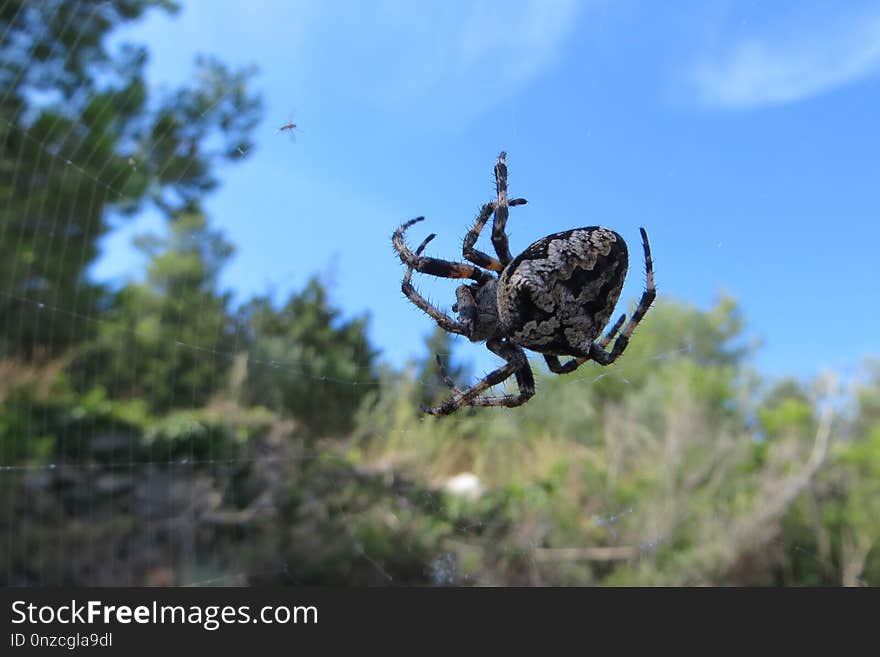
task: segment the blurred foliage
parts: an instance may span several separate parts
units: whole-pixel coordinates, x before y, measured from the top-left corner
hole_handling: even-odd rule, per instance
[[[102,311],[106,289],[87,279],[87,270],[99,253],[99,241],[109,229],[111,215],[123,219],[151,202],[167,217],[198,211],[201,198],[217,184],[211,170],[220,160],[240,160],[250,146],[248,135],[258,120],[259,100],[246,89],[253,71],[234,72],[210,57],[198,59],[192,85],[163,94],[150,91],[143,74],[149,53],[142,47],[126,43],[109,52],[107,35],[156,6],[173,12],[177,4],[168,1],[128,0],[77,3],[49,0],[41,2],[4,2],[0,17],[0,184],[0,316],[5,321],[0,337],[0,356],[50,359],[91,336],[95,326],[87,318]]]
[[[0,450],[9,469],[2,480],[11,505],[6,529],[25,527],[22,537],[8,542],[11,583],[201,582],[366,585],[400,584],[565,585],[860,585],[878,582],[877,546],[880,542],[880,425],[874,412],[880,399],[880,379],[868,375],[847,395],[821,380],[807,386],[789,380],[758,388],[744,353],[738,361],[701,365],[686,351],[645,362],[636,351],[606,370],[589,364],[565,378],[539,372],[537,396],[516,411],[470,412],[444,419],[423,418],[418,409],[425,363],[400,373],[385,368],[358,405],[336,405],[338,430],[331,431],[308,406],[272,404],[276,386],[301,385],[301,401],[338,402],[266,361],[257,362],[248,337],[240,342],[241,361],[207,404],[156,410],[144,396],[112,397],[102,385],[77,390],[64,362],[42,369],[24,362],[3,364],[9,382],[0,389]],[[315,327],[340,326],[339,321],[305,322],[312,330],[285,335],[281,330],[301,317],[331,316],[319,283],[312,281],[296,299],[314,301],[285,316],[265,305],[264,324],[249,324],[253,335],[306,341]],[[89,558],[59,561],[52,545],[85,550],[96,538],[121,544],[107,569]],[[649,342],[673,315],[692,316],[694,309],[664,299],[636,334]],[[320,356],[346,345],[336,335],[313,353]],[[144,531],[152,522],[175,530]],[[95,527],[77,534],[84,517]]]
[[[444,372],[453,383],[466,381],[471,375],[469,368],[464,364],[453,362],[453,336],[439,327],[435,327],[425,340],[426,355],[417,365],[416,379],[419,393],[418,400],[424,406],[434,406],[444,400],[449,394],[449,388],[443,377]]]
[[[110,298],[95,338],[82,346],[71,367],[75,383],[80,390],[100,383],[115,397],[144,400],[152,411],[166,411],[176,406],[197,407],[205,404],[213,393],[225,384],[237,335],[228,313],[229,295],[215,292],[218,273],[232,252],[232,248],[219,233],[208,228],[205,217],[197,212],[185,212],[171,218],[166,236],[144,235],[137,240],[138,247],[149,257],[146,281],[128,284]]]
[[[518,409],[465,409],[449,418],[424,417],[418,407],[450,394],[434,358],[438,354],[455,385],[465,386],[474,374],[454,358],[451,337],[437,329],[427,337],[425,358],[399,371],[382,364],[368,337],[368,317],[347,318],[317,277],[278,305],[263,295],[234,307],[217,280],[233,249],[205,212],[204,198],[216,185],[217,164],[244,158],[260,104],[248,89],[251,71],[233,72],[211,57],[198,60],[191,84],[153,97],[142,79],[147,50],[129,44],[109,53],[106,35],[155,6],[173,9],[173,2],[114,0],[99,3],[5,2],[1,9],[0,113],[0,479],[5,509],[0,515],[0,582],[5,585],[306,584],[363,585],[880,585],[880,364],[866,361],[864,376],[853,382],[766,380],[749,365],[755,347],[738,304],[724,295],[708,310],[662,297],[646,316],[621,360],[606,369],[590,362],[565,377],[552,375],[536,364],[537,395]],[[113,289],[86,274],[112,221],[149,205],[166,221],[158,234],[137,238],[147,263],[143,278]]]
[[[279,310],[274,309],[269,299],[262,297],[253,299],[242,309],[241,318],[249,344],[247,375],[241,392],[245,403],[264,406],[277,412],[298,418],[313,434],[332,434],[351,429],[351,419],[359,404],[377,383],[375,359],[376,351],[368,342],[366,334],[367,317],[343,321],[339,310],[330,305],[326,289],[317,278],[311,278],[301,291],[293,293]]]

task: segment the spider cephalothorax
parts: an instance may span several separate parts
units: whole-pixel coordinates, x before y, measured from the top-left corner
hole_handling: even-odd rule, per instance
[[[629,322],[623,314],[603,337],[598,338],[609,320],[620,295],[628,268],[628,251],[622,236],[607,228],[594,226],[558,232],[536,241],[514,259],[510,254],[506,229],[509,207],[526,204],[525,198],[508,199],[506,153],[500,153],[495,169],[497,200],[485,204],[464,240],[462,256],[472,264],[453,262],[422,256],[423,249],[436,235],[430,234],[413,253],[404,241],[404,232],[423,216],[404,223],[393,233],[392,244],[408,268],[401,287],[406,296],[447,331],[463,335],[475,342],[485,340],[488,348],[508,362],[464,391],[445,378],[455,394],[438,407],[424,409],[434,415],[449,415],[463,406],[519,406],[534,395],[534,378],[523,348],[543,354],[552,373],[569,373],[591,358],[603,366],[613,363],[624,351],[633,332],[656,297],[648,235],[641,229],[648,284]],[[458,286],[453,311],[459,315],[456,321],[425,300],[411,285],[412,270],[441,277],[471,279],[473,283]],[[494,213],[492,240],[498,259],[474,248],[481,231]],[[513,375],[516,379],[520,394],[491,397],[480,394]],[[561,364],[558,356],[571,356],[571,360]],[[610,352],[605,348],[615,339]]]

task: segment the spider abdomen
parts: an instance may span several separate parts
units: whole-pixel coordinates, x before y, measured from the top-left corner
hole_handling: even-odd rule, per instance
[[[560,355],[587,356],[592,342],[607,324],[621,293],[628,266],[628,254],[625,242],[619,234],[607,228],[592,226],[553,234],[536,241],[506,266],[499,279],[496,296],[502,332],[517,344],[539,353]]]

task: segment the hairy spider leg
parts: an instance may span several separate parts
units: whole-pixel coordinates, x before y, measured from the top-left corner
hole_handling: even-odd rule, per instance
[[[487,344],[488,348],[498,355],[509,361],[513,358],[521,363],[521,367],[514,372],[518,387],[520,391],[518,395],[506,395],[499,397],[481,397],[474,400],[473,406],[502,406],[513,407],[521,405],[528,401],[535,393],[535,384],[534,377],[525,352],[522,348],[509,342],[505,339],[501,339],[500,346],[496,351],[494,344]]]
[[[463,393],[456,385],[449,375],[442,361],[440,354],[435,354],[435,359],[441,379],[446,385],[456,393],[461,394]]]
[[[404,237],[405,231],[414,224],[424,220],[424,217],[417,217],[401,225],[393,234],[392,241],[394,247],[403,263],[414,268],[418,272],[446,278],[469,278],[479,283],[486,282],[492,278],[476,266],[460,262],[455,262],[423,256],[410,250],[406,244]]]
[[[463,391],[457,390],[455,394],[438,407],[421,407],[424,412],[437,416],[448,415],[465,406],[487,407],[492,406],[517,407],[528,401],[535,393],[534,377],[523,349],[496,337],[487,341],[487,347],[493,352],[506,360],[507,364],[491,372],[468,389]],[[480,394],[486,390],[507,380],[511,376],[515,376],[519,387],[519,394],[494,397],[481,397]],[[448,377],[439,362],[445,381]]]
[[[509,242],[506,232],[506,224],[509,211],[507,181],[506,152],[502,151],[499,155],[495,168],[497,199],[495,207],[492,236],[492,242],[501,263],[506,266],[513,259],[509,249]]]
[[[544,358],[551,372],[558,374],[565,374],[573,372],[581,365],[590,359],[585,357],[574,358],[562,364],[557,356],[544,354]],[[626,314],[622,314],[618,319],[610,330],[597,343],[603,350],[619,331],[626,319]]]
[[[647,234],[644,228],[640,228],[644,251],[647,281],[645,290],[635,311],[620,334],[616,339],[610,353],[605,350],[605,346],[594,342],[590,348],[589,357],[602,365],[608,365],[614,362],[625,350],[632,334],[657,296],[654,281],[652,258]]]
[[[508,199],[506,153],[503,151],[499,154],[495,169],[497,200],[495,204],[495,209],[492,234],[492,241],[500,262],[504,267],[513,259],[509,249],[509,241],[506,231],[506,225],[508,218],[508,207],[526,204],[527,200],[523,198]]]
[[[478,281],[490,280],[489,275],[475,267],[464,263],[458,263],[432,258],[422,257],[421,253],[427,245],[436,235],[431,233],[413,253],[405,243],[404,234],[407,229],[425,218],[419,217],[405,223],[396,230],[392,237],[392,242],[401,259],[408,267],[403,279],[401,287],[403,293],[415,305],[435,320],[440,327],[447,331],[466,336],[470,335],[470,327],[453,319],[431,304],[415,290],[411,283],[412,270],[448,278],[471,278]]]
[[[504,265],[499,260],[485,253],[474,248],[475,245],[483,228],[495,209],[496,205],[493,201],[484,205],[478,215],[473,227],[469,230],[464,239],[462,251],[463,257],[467,260],[481,267],[497,272],[502,272]]]
[[[466,327],[445,314],[440,310],[432,305],[417,292],[411,283],[411,279],[413,271],[413,266],[409,265],[403,279],[401,287],[403,293],[411,302],[435,320],[440,327],[447,331],[466,336],[468,332]],[[427,245],[437,235],[431,234],[420,244],[415,253],[417,255],[421,253]]]

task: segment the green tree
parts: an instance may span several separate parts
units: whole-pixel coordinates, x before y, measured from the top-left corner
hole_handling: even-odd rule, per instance
[[[259,101],[246,90],[250,71],[231,72],[217,60],[198,59],[194,83],[163,95],[150,93],[143,77],[148,55],[146,48],[126,43],[110,52],[107,35],[156,6],[174,12],[177,4],[164,0],[111,0],[104,2],[83,2],[11,0],[0,7],[0,172],[0,318],[0,354],[19,358],[52,357],[92,334],[96,325],[84,318],[98,314],[106,291],[88,279],[87,270],[98,254],[98,241],[108,230],[110,215],[127,216],[152,201],[170,217],[196,207],[201,197],[217,183],[211,172],[218,159],[240,159],[249,146],[248,135],[257,118]]]
[[[835,583],[847,586],[880,584],[880,360],[867,362],[867,378],[855,386],[855,413],[848,427],[846,439],[839,446],[837,459],[825,479],[826,486],[821,492],[823,530],[829,534],[839,563],[839,580]]]
[[[174,407],[197,407],[205,403],[213,392],[224,385],[235,347],[235,329],[228,313],[229,295],[215,292],[219,271],[232,253],[232,247],[218,231],[210,229],[204,216],[197,211],[179,213],[169,223],[166,236],[144,235],[136,240],[138,248],[150,257],[146,281],[126,286],[116,294],[104,317],[94,342],[82,350],[72,369],[80,389],[100,384],[114,397],[146,399],[153,412],[162,412]]]
[[[336,434],[350,429],[354,414],[362,400],[378,383],[375,360],[377,355],[367,339],[367,316],[342,321],[340,311],[331,305],[324,285],[313,276],[301,291],[294,293],[280,309],[276,310],[269,299],[265,297],[253,299],[242,311],[241,316],[249,345],[247,375],[243,391],[244,401],[290,415],[302,421],[311,433]]]
[[[792,380],[784,380],[774,385],[765,397],[757,412],[759,424],[767,440],[772,440],[778,438],[785,432],[793,432],[808,435],[815,433],[817,424],[813,402],[800,384]]]

